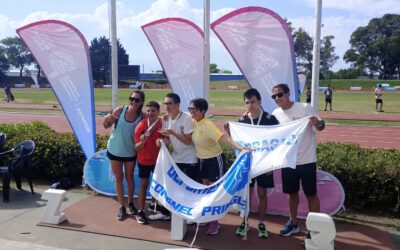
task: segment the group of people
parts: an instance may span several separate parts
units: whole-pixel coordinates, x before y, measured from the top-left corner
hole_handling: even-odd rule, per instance
[[[383,104],[382,94],[383,88],[381,84],[377,84],[379,85],[374,89],[375,103],[376,112],[385,112],[382,108]],[[325,103],[325,107],[324,111],[327,111],[327,107],[329,103],[330,112],[331,110],[332,112],[332,103],[333,89],[332,89],[329,84],[326,89],[324,91]],[[307,86],[306,95],[306,101],[307,103],[311,103],[311,88]]]
[[[330,112],[331,110],[332,112],[332,104],[333,88],[332,90],[329,84],[326,89],[324,91],[325,103],[325,107],[324,111],[327,111],[327,107],[329,103]],[[311,103],[311,88],[309,87],[307,87],[306,94],[306,101],[307,103]]]
[[[183,172],[189,177],[206,185],[210,185],[222,177],[226,169],[223,151],[219,143],[222,142],[238,150],[251,151],[251,148],[241,146],[232,140],[229,133],[229,124],[223,125],[227,133],[223,133],[207,116],[208,106],[207,100],[200,98],[191,100],[188,109],[188,113],[180,110],[180,97],[174,93],[170,93],[165,96],[164,102],[166,114],[160,117],[160,107],[157,102],[151,101],[146,104],[145,112],[142,111],[146,97],[142,91],[137,90],[132,92],[129,98],[129,105],[120,106],[106,115],[103,125],[106,129],[115,126],[108,141],[107,152],[116,180],[117,195],[120,206],[117,217],[119,221],[127,218],[126,203],[124,196],[123,184],[124,174],[127,181],[128,189],[128,208],[129,214],[135,215],[137,222],[141,224],[147,224],[148,220],[170,220],[170,212],[159,204],[156,209],[149,205],[150,209],[158,212],[146,217],[145,210],[145,197],[150,175],[154,170],[161,139],[172,148],[172,157]],[[294,102],[290,100],[290,90],[286,84],[278,84],[272,88],[272,98],[278,106],[271,114],[262,110],[261,103],[261,96],[257,89],[252,88],[245,91],[243,95],[246,112],[239,118],[239,122],[250,124],[256,126],[266,126],[286,123],[303,117],[310,116],[309,125],[299,143],[301,146],[298,150],[296,169],[286,168],[282,169],[282,176],[283,192],[288,194],[290,218],[279,234],[289,236],[299,231],[297,216],[300,182],[307,197],[310,211],[319,212],[319,202],[316,186],[316,132],[324,129],[325,123],[311,106],[305,103]],[[257,183],[257,191],[259,200],[258,227],[258,236],[265,239],[269,236],[265,224],[265,213],[267,206],[267,189],[274,187],[273,174],[269,172],[252,179],[250,186],[252,189]],[[134,185],[133,173],[136,160],[139,168],[140,186],[136,207],[133,201]],[[207,234],[212,235],[218,234],[220,227],[218,220],[208,223]],[[244,220],[235,233],[240,236],[244,236],[249,228],[248,222]]]

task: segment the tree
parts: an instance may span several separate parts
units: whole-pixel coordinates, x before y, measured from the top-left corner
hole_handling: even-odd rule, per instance
[[[307,74],[312,74],[313,52],[313,39],[304,29],[300,28],[293,33],[294,39],[294,46],[297,68],[297,72],[303,72]],[[322,75],[330,73],[329,70],[339,58],[335,53],[335,48],[332,43],[334,36],[330,35],[325,37],[321,40],[320,55],[320,67]]]
[[[332,44],[331,40],[333,40],[335,36],[329,35],[331,36],[326,36],[322,39],[321,43],[320,54],[320,70],[324,78],[328,78],[327,74],[328,74],[330,69],[339,58],[340,57],[335,54],[335,48]]]
[[[367,76],[367,74],[359,69],[355,68],[351,68],[347,69],[341,69],[336,72],[334,72],[331,78],[332,79],[355,79],[361,76]]]
[[[298,30],[294,32],[294,47],[297,67],[297,71],[300,72],[306,72],[311,73],[312,69],[312,63],[313,55],[312,57],[313,44],[313,40],[305,30],[301,28],[298,29]]]
[[[381,18],[374,18],[370,20],[367,26],[359,27],[352,33],[350,40],[351,48],[345,52],[343,59],[347,62],[352,64],[350,65],[362,71],[366,71],[372,75],[378,74],[381,79],[400,78],[400,14],[386,14]]]
[[[213,63],[211,63],[210,66],[210,73],[220,73],[220,68],[219,70],[217,64]]]
[[[2,79],[3,79],[5,75],[4,72],[8,70],[9,69],[9,65],[7,61],[7,59],[5,55],[4,49],[1,46],[0,49],[0,81],[2,81]]]
[[[5,56],[7,59],[8,64],[15,68],[19,69],[21,77],[23,72],[24,68],[30,65],[34,62],[34,58],[30,52],[19,37],[15,36],[16,37],[8,37],[4,39],[3,38],[0,42],[4,50]]]
[[[90,47],[91,59],[92,70],[93,76],[96,81],[100,81],[100,79],[106,80],[106,70],[111,64],[111,44],[108,38],[101,36],[102,37],[92,39]],[[129,65],[129,56],[124,48],[119,41],[117,41],[118,61],[118,65]]]

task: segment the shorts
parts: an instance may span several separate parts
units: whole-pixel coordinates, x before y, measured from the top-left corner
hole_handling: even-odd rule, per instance
[[[316,181],[317,178],[316,173],[316,162],[296,166],[296,169],[288,168],[282,168],[282,181],[283,193],[287,193],[290,194],[299,192],[300,184],[301,179],[301,183],[304,193],[308,196],[313,196],[317,194]]]
[[[325,101],[327,103],[332,103],[332,99],[330,98],[326,98]]]
[[[260,175],[256,177],[251,179],[250,188],[254,187],[255,183],[257,183],[257,187],[264,188],[272,188],[274,187],[274,183],[273,174],[272,172],[269,174],[265,173]]]
[[[199,173],[200,173],[199,169],[199,165],[196,163],[189,164],[183,163],[176,163],[176,164],[182,172],[183,172],[190,178],[195,181],[199,181]]]
[[[155,166],[156,165],[145,165],[138,163],[139,173],[139,177],[144,179],[148,179],[149,178],[151,173],[154,172]]]
[[[376,103],[382,103],[383,105],[383,100],[381,99],[376,99]]]
[[[136,155],[132,157],[122,157],[116,156],[112,154],[107,150],[107,157],[111,160],[113,160],[123,162],[129,162],[136,161],[137,158]]]
[[[224,172],[225,161],[224,156],[225,155],[221,154],[219,156],[211,158],[205,159],[200,159],[199,161],[200,171],[200,175],[201,179],[207,179],[211,182],[216,182],[219,178],[223,176]]]

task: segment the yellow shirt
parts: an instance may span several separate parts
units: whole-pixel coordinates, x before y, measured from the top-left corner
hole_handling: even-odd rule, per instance
[[[200,159],[207,159],[215,157],[221,154],[223,151],[219,144],[219,140],[224,134],[219,130],[217,126],[207,118],[203,118],[199,123],[194,120],[194,127],[192,135],[192,140],[195,147],[196,152],[196,156]]]

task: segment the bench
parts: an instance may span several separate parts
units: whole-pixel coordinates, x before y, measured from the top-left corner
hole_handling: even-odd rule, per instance
[[[228,86],[228,90],[239,90],[238,86],[232,85],[230,86]]]
[[[362,89],[362,87],[350,87],[350,91],[361,91]]]
[[[329,88],[327,87],[318,87],[319,92],[323,92]]]
[[[385,90],[387,92],[396,92],[397,90],[397,88],[393,87],[386,87]]]
[[[25,88],[25,84],[24,83],[20,83],[18,84],[14,84],[15,88]]]

